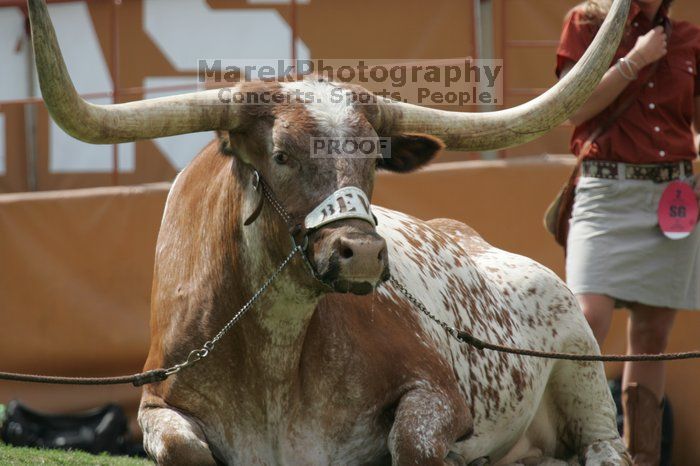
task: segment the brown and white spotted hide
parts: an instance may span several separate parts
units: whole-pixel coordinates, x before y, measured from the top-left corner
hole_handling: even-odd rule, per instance
[[[628,460],[616,430],[614,408],[600,364],[547,361],[478,351],[453,341],[384,280],[388,271],[442,320],[491,341],[520,347],[592,353],[599,350],[570,292],[553,273],[532,261],[491,247],[463,224],[449,220],[424,221],[374,206],[378,227],[361,220],[346,220],[325,226],[310,236],[309,259],[321,276],[326,273],[337,244],[354,240],[360,256],[379,240],[387,248],[372,266],[339,265],[326,285],[313,278],[298,256],[247,315],[236,324],[207,358],[161,383],[145,387],[139,416],[146,450],[159,464],[304,465],[464,465],[487,456],[492,464],[506,464],[529,458],[579,459],[588,464],[625,464]],[[329,99],[336,86],[328,83],[261,84],[257,91],[286,93],[296,89],[313,90],[314,100],[251,108],[242,130],[225,135],[225,151],[213,142],[177,177],[168,199],[158,240],[152,299],[152,341],[146,368],[166,367],[184,360],[189,352],[211,338],[254,293],[291,249],[286,226],[267,201],[259,217],[249,226],[242,225],[259,204],[259,193],[252,186],[251,166],[256,168],[294,219],[300,219],[341,186],[356,186],[371,196],[376,167],[407,171],[426,163],[442,146],[437,140],[419,135],[395,135],[390,159],[311,159],[307,148],[311,136],[377,136],[366,116],[372,109]]]

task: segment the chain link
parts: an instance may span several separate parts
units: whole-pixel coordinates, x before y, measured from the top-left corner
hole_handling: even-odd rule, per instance
[[[291,228],[291,217],[288,212],[284,208],[271,193],[265,182],[261,180],[260,183],[262,188],[263,194],[277,212],[282,218],[285,223]]]
[[[422,302],[412,294],[399,282],[395,278],[391,277],[389,280],[391,284],[399,290],[418,310],[440,326],[448,333],[457,339],[459,335],[458,330],[440,319],[437,316],[430,312]]]
[[[395,287],[422,313],[445,330],[451,336],[459,342],[473,347],[481,351],[485,349],[502,353],[538,358],[587,362],[594,362],[665,361],[696,359],[700,358],[700,351],[694,351],[671,353],[649,354],[611,355],[566,353],[517,348],[491,343],[477,338],[467,331],[457,329],[449,325],[430,312],[423,303],[406,289],[402,284],[392,277],[389,282]]]
[[[234,315],[218,333],[212,339],[205,342],[202,348],[191,351],[185,361],[175,365],[165,370],[165,373],[169,376],[178,372],[184,368],[190,366],[207,357],[215,347],[218,341],[222,339],[236,323],[239,320],[251,309],[253,305],[262,295],[287,266],[295,255],[303,252],[301,246],[295,245],[289,254],[263,284],[253,295]]]
[[[288,255],[255,293],[234,315],[217,334],[212,339],[205,342],[202,348],[191,351],[185,361],[175,365],[165,370],[165,374],[169,376],[178,372],[184,368],[190,366],[207,357],[215,347],[218,341],[225,336],[236,323],[251,309],[253,305],[282,272],[297,253],[300,253],[312,275],[317,278],[315,271],[304,253],[305,244],[298,245],[296,239],[293,234],[290,234],[292,245],[292,249]],[[253,185],[257,189],[261,189],[263,195],[286,224],[291,228],[291,216],[276,198],[258,172],[255,169]]]

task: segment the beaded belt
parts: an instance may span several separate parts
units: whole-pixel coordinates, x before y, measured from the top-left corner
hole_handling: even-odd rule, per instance
[[[650,180],[656,183],[668,182],[691,176],[693,173],[693,162],[687,161],[672,163],[648,164],[630,164],[618,162],[591,160],[585,160],[582,165],[582,175],[586,177],[600,178],[607,179]]]

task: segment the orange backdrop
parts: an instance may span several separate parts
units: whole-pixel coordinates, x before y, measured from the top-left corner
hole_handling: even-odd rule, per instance
[[[0,195],[0,289],[3,330],[0,339],[0,370],[75,375],[110,375],[140,371],[147,352],[149,303],[155,241],[168,188],[166,183],[128,188],[104,188],[32,194]],[[572,168],[569,159],[524,158],[510,161],[435,164],[422,172],[410,175],[381,174],[378,179],[373,202],[424,218],[446,217],[458,219],[474,227],[493,245],[534,258],[562,275],[563,253],[542,228],[542,212]],[[696,395],[700,386],[700,361],[684,361],[669,364],[668,392],[676,410],[675,462],[679,465],[700,464],[700,406]],[[80,409],[116,399],[135,415],[140,391],[130,387],[87,387],[47,386],[0,382],[0,403],[19,398],[38,408],[56,411]],[[686,312],[681,314],[672,334],[670,352],[699,348],[700,314]],[[624,313],[618,313],[605,352],[624,352]],[[610,374],[619,373],[619,366],[608,366]]]

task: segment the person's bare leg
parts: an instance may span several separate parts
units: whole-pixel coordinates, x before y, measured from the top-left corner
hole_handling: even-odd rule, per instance
[[[677,311],[672,309],[654,307],[638,304],[633,304],[628,323],[628,353],[633,354],[657,354],[666,351],[669,336]],[[623,389],[631,383],[636,383],[646,387],[654,393],[660,401],[663,398],[666,372],[664,362],[631,362],[625,364],[623,376]]]
[[[599,346],[601,346],[607,335],[610,328],[614,310],[614,299],[606,295],[594,294],[578,294],[576,296],[580,306],[588,323],[591,328]]]

